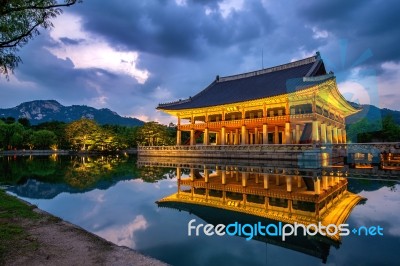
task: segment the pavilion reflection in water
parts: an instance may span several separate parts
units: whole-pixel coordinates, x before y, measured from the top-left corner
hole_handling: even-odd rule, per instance
[[[226,224],[236,222],[253,224],[258,222],[269,223],[278,222],[307,225],[320,223],[325,226],[332,224],[338,225],[344,223],[352,210],[362,199],[359,195],[353,194],[347,190],[348,179],[342,175],[319,169],[301,169],[286,167],[263,166],[228,163],[216,164],[206,164],[186,163],[181,164],[168,161],[165,166],[179,165],[176,169],[177,183],[177,192],[159,200],[157,204],[161,207],[167,207],[187,211],[214,225],[219,223]],[[296,250],[320,258],[325,262],[331,245],[338,247],[341,241],[339,234],[323,236],[318,234],[314,236],[301,236],[291,237],[284,241],[277,237],[265,236],[259,236],[255,239]],[[149,165],[149,161],[143,163],[139,160],[138,164]],[[156,160],[158,166],[164,164],[160,160]]]

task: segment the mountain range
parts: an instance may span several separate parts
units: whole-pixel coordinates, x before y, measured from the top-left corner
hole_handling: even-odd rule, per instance
[[[137,126],[142,125],[145,123],[137,118],[123,117],[107,108],[99,109],[83,105],[64,106],[54,100],[37,100],[35,101],[25,102],[13,108],[0,109],[0,117],[4,117],[25,118],[29,119],[31,124],[34,125],[45,122],[56,121],[69,122],[77,120],[81,118],[86,118],[93,119],[100,124],[112,124],[128,126]],[[346,123],[351,124],[356,122],[363,118],[367,118],[370,122],[379,120],[388,115],[391,115],[396,123],[400,125],[400,111],[383,108],[382,109],[372,105],[361,105],[354,103],[350,103],[356,108],[361,110],[361,111],[346,118]]]
[[[11,108],[0,109],[0,117],[27,118],[33,126],[41,123],[55,121],[59,121],[68,123],[83,118],[87,118],[95,120],[98,124],[110,124],[128,126],[139,126],[145,123],[137,118],[123,117],[107,108],[98,109],[83,105],[64,106],[55,100],[37,100],[35,101],[25,102],[15,107]]]
[[[348,124],[352,124],[364,118],[365,118],[370,122],[379,121],[385,117],[388,116],[392,116],[393,119],[396,124],[400,125],[400,111],[388,109],[386,108],[379,108],[373,105],[363,104],[362,105],[353,103],[349,103],[358,109],[362,109],[360,111],[346,118],[346,123]]]

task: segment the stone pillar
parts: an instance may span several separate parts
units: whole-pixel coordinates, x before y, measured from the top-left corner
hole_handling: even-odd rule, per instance
[[[225,145],[226,143],[226,131],[225,127],[222,127],[221,130],[221,145]]]
[[[334,178],[333,176],[329,176],[329,186],[333,187],[335,185]]]
[[[235,129],[234,141],[234,145],[238,145],[239,143],[239,130],[237,129]]]
[[[285,143],[287,144],[291,144],[291,139],[290,128],[290,124],[291,123],[287,122],[285,124]]]
[[[268,144],[268,128],[267,124],[263,124],[263,144]]]
[[[324,190],[328,189],[328,177],[326,176],[322,176],[322,187]]]
[[[179,167],[177,167],[176,172],[177,179],[180,180],[181,178],[181,168]]]
[[[319,127],[318,129],[319,122],[317,121],[312,121],[312,141],[319,141]]]
[[[247,136],[247,130],[245,125],[242,125],[241,130],[241,145],[245,145],[247,144],[246,139],[247,139],[246,134]]]
[[[344,129],[342,129],[342,139],[343,143],[347,143],[347,139],[346,130]]]
[[[247,186],[248,174],[249,173],[243,172],[242,173],[242,186],[245,187]]]
[[[291,133],[292,143],[295,144],[296,144],[296,132],[295,128],[293,128]]]
[[[339,127],[337,130],[338,134],[337,138],[338,136],[338,143],[343,143],[342,140],[342,131]]]
[[[255,135],[254,140],[254,144],[259,144],[259,135],[258,128],[255,128],[255,130],[254,137]]]
[[[327,128],[325,123],[322,123],[321,126],[321,142],[322,144],[326,144],[327,142]]]
[[[327,127],[327,143],[328,143],[332,144],[333,142],[332,130],[332,126],[330,125],[328,126]]]
[[[204,168],[204,175],[205,183],[208,183],[209,181],[209,173],[207,168],[206,167],[205,165]]]
[[[267,189],[269,188],[269,175],[267,174],[263,174],[264,180],[264,188]]]
[[[297,187],[300,188],[302,187],[302,177],[301,176],[297,176]]]
[[[301,134],[300,129],[300,125],[296,124],[295,128],[296,134],[295,133],[296,137],[296,142],[294,143],[298,144],[300,143],[300,139],[301,135],[300,132]]]
[[[292,177],[290,176],[286,176],[286,184],[287,192],[291,192],[292,190]]]
[[[203,138],[204,136],[203,143],[205,145],[209,145],[209,130],[207,127],[204,131],[204,135]]]
[[[319,194],[321,193],[320,186],[320,180],[317,176],[314,180],[314,190],[315,194]]]
[[[195,133],[194,135],[195,132],[192,128],[190,131],[190,145],[195,145]]]
[[[220,133],[217,132],[216,135],[216,145],[220,145],[221,144]]]
[[[181,130],[177,130],[176,146],[177,145],[181,145]]]
[[[337,127],[333,127],[333,143],[336,144],[338,143],[338,131]]]
[[[278,175],[276,175],[276,186],[280,186],[280,176]]]
[[[193,181],[195,179],[194,168],[190,168],[190,180]]]
[[[275,126],[274,135],[274,144],[279,144],[279,130],[278,126]]]

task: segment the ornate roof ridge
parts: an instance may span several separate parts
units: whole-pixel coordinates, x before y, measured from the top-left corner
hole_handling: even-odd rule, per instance
[[[276,66],[264,69],[254,71],[245,73],[222,77],[217,76],[216,82],[222,82],[240,79],[244,78],[251,77],[274,72],[292,68],[311,63],[315,63],[319,58],[319,53],[317,52],[318,53],[314,56],[306,58],[296,61]]]

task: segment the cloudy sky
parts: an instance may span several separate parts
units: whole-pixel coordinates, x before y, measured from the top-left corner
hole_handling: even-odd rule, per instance
[[[83,104],[99,108],[109,108],[121,115],[136,117],[147,121],[156,120],[164,123],[175,122],[174,118],[154,110],[159,103],[186,98],[196,94],[214,80],[216,75],[231,75],[285,63],[313,55],[319,50],[328,70],[334,71],[340,90],[350,100],[400,110],[400,15],[400,1],[356,0],[323,1],[319,0],[300,1],[244,0],[129,0],[84,0],[84,3],[66,9],[54,22],[55,28],[49,31],[41,29],[41,34],[20,50],[19,54],[23,61],[9,81],[0,76],[0,107],[13,107],[24,101],[43,99],[55,99],[64,105]]]

